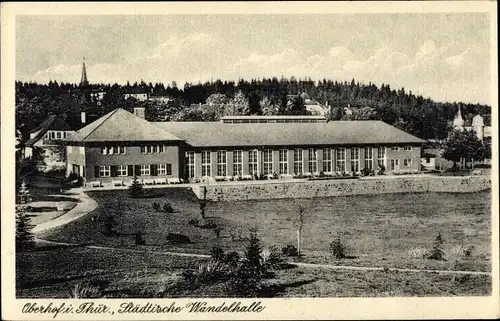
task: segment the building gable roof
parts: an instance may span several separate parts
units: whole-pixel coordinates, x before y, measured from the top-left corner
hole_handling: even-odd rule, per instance
[[[63,120],[63,119],[55,115],[50,115],[45,121],[36,128],[30,131],[30,133],[33,133],[42,130],[48,131],[49,130],[68,131],[73,129]]]
[[[34,144],[40,140],[49,130],[60,131],[71,131],[73,130],[70,125],[69,125],[61,118],[55,115],[50,115],[47,119],[34,129],[30,131],[30,134],[37,133],[34,137],[28,139],[22,144],[26,146],[30,146]]]
[[[331,121],[327,123],[260,123],[230,124],[218,122],[158,122],[153,124],[181,138],[193,147],[206,147],[215,146],[220,147],[253,146],[330,145],[371,144],[398,144],[409,143],[422,144],[423,140],[383,122],[369,120],[365,121]]]
[[[86,126],[67,138],[65,141],[78,142],[108,142],[141,141],[146,141],[181,140],[181,139],[163,130],[152,123],[121,108],[118,108]]]

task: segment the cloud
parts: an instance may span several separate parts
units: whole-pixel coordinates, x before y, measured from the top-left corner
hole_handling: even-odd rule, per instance
[[[192,82],[205,81],[215,78],[229,79],[292,76],[299,78],[308,77],[315,79],[330,78],[341,81],[355,79],[362,82],[383,83],[390,84],[392,88],[404,87],[408,91],[438,100],[482,102],[489,100],[490,50],[481,45],[471,44],[461,49],[446,43],[437,43],[433,40],[427,40],[420,44],[415,52],[405,52],[403,48],[383,46],[361,54],[350,50],[347,45],[336,44],[323,52],[305,55],[296,48],[288,48],[272,53],[251,52],[243,56],[236,51],[231,43],[227,43],[209,34],[201,32],[182,36],[178,35],[168,39],[141,55],[119,63],[103,63],[88,66],[89,81],[100,82],[116,82],[123,83],[142,79],[153,82],[160,81],[168,83],[174,80],[181,84],[186,81]],[[80,82],[81,65],[57,65],[36,73],[31,79],[42,83],[51,80]]]

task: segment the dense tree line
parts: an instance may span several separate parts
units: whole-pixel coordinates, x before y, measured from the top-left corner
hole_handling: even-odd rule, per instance
[[[219,80],[196,84],[186,83],[182,88],[178,88],[177,84],[147,83],[143,81],[125,85],[113,84],[93,84],[84,90],[75,84],[52,82],[43,84],[16,82],[16,116],[17,128],[26,133],[37,126],[50,114],[60,115],[70,123],[79,115],[80,111],[89,111],[100,116],[118,107],[130,110],[135,106],[143,106],[148,107],[148,120],[186,120],[211,121],[228,114],[307,114],[301,94],[306,93],[308,97],[331,107],[328,117],[333,120],[374,119],[381,120],[425,139],[445,139],[450,129],[450,123],[461,105],[463,117],[467,120],[478,114],[490,114],[491,107],[486,105],[452,102],[440,103],[403,89],[393,89],[387,84],[383,84],[379,87],[372,83],[364,84],[354,80],[342,82],[324,79],[316,82],[309,79],[284,78],[280,79],[274,77],[267,79],[240,80],[236,82]],[[152,101],[140,102],[133,99],[124,100],[124,93],[143,92],[153,96],[170,96],[169,102]],[[99,103],[90,97],[90,90],[101,90],[107,93]],[[348,105],[353,113],[347,114],[343,109]]]

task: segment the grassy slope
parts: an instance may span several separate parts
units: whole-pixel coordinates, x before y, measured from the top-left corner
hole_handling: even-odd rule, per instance
[[[20,253],[17,257],[17,271],[16,275],[17,295],[23,297],[57,297],[61,298],[68,297],[68,293],[75,283],[91,280],[103,280],[110,283],[107,290],[134,291],[139,291],[151,288],[154,290],[159,289],[163,286],[168,286],[177,275],[187,268],[197,267],[204,259],[161,255],[150,252],[140,253],[117,251],[106,251],[77,247],[63,247],[61,248],[43,248],[30,253]]]
[[[449,194],[401,194],[355,197],[342,197],[311,200],[297,200],[307,207],[307,217],[303,233],[303,250],[306,255],[303,260],[310,262],[350,265],[475,270],[490,271],[490,207],[487,193],[457,195]],[[193,195],[187,189],[164,189],[156,191],[162,195],[158,198],[132,199],[126,197],[126,191],[110,191],[94,192],[90,194],[101,206],[91,215],[47,233],[45,237],[52,240],[74,242],[103,244],[113,246],[121,245],[120,237],[104,237],[101,232],[102,227],[92,216],[114,215],[118,221],[123,220],[123,234],[130,234],[138,230],[146,233],[145,238],[148,245],[176,251],[207,253],[212,246],[217,245],[227,249],[241,249],[244,241],[233,241],[230,234],[239,234],[243,237],[248,235],[249,229],[258,226],[258,234],[265,246],[295,244],[294,217],[294,203],[288,200],[254,201],[209,204],[207,208],[208,219],[224,227],[221,238],[216,238],[213,232],[188,225],[189,219],[200,219],[198,206]],[[448,260],[443,262],[408,258],[408,250],[417,247],[429,248],[438,232],[442,232],[445,242],[444,247]],[[355,259],[335,261],[328,252],[328,245],[339,232]],[[168,245],[164,238],[170,232],[188,235],[194,243],[181,246]],[[170,214],[152,211],[151,204],[156,201],[163,205],[168,200],[178,212]],[[456,247],[474,245],[472,257],[467,259],[455,254]],[[133,246],[134,237],[130,235],[123,238],[124,244]]]

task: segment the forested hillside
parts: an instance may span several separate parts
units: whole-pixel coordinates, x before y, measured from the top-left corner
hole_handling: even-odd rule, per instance
[[[268,79],[232,82],[218,80],[201,84],[185,84],[183,88],[178,88],[176,84],[149,83],[143,82],[123,85],[95,84],[84,90],[73,84],[51,82],[45,85],[30,83],[16,82],[16,126],[24,135],[37,126],[50,114],[57,114],[68,120],[78,117],[81,111],[88,111],[100,116],[118,107],[130,110],[135,106],[146,106],[148,120],[216,120],[223,115],[234,114],[307,114],[302,97],[291,96],[304,93],[321,104],[331,106],[331,112],[328,116],[331,120],[350,119],[376,119],[384,121],[424,139],[442,139],[446,137],[450,124],[460,105],[465,119],[470,120],[475,114],[490,115],[491,107],[486,105],[452,102],[443,103],[419,96],[403,88],[393,89],[389,85],[383,84],[379,87],[371,83],[365,84],[354,81],[342,82],[324,79],[316,82],[309,80],[269,78]],[[139,102],[132,98],[124,100],[124,93],[145,92],[153,96],[170,96],[170,101],[153,101]],[[106,92],[104,99],[99,103],[91,99],[89,93],[92,89]],[[350,105],[353,115],[346,115],[343,108]]]

